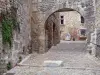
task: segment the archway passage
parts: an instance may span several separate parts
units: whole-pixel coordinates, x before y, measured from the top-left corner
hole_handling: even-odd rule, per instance
[[[60,42],[60,32],[59,34],[60,29],[59,31],[58,18],[55,16],[57,16],[57,12],[56,15],[54,12],[54,14],[50,16],[47,20],[45,24],[47,24],[45,26],[45,30],[46,44],[46,52],[48,50],[53,46],[54,46]]]
[[[59,42],[60,44],[60,40],[72,41],[73,39],[73,41],[78,40],[82,40],[80,41],[85,40],[86,40],[87,37],[86,33],[86,29],[84,24],[84,20],[85,21],[83,16],[79,13],[76,11],[72,9],[68,9],[70,8],[66,9],[62,9],[58,10],[50,15],[46,21],[45,24],[45,38],[46,36],[45,41],[46,45],[45,48],[46,46],[46,51],[48,51],[52,46],[56,46]]]

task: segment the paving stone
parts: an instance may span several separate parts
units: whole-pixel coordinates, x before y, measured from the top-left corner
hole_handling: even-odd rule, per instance
[[[47,67],[59,67],[63,65],[63,61],[59,61],[58,59],[58,61],[52,60],[47,60],[45,61],[44,62],[44,66]]]
[[[15,74],[16,75],[97,75],[95,74],[100,75],[100,64],[99,66],[96,62],[95,64],[96,60],[92,60],[89,58],[88,57],[86,53],[86,50],[84,48],[86,43],[80,42],[72,43],[74,42],[62,42],[58,45],[54,47],[57,47],[54,49],[50,49],[47,53],[43,54],[39,54],[41,55],[37,54],[34,58],[34,55],[32,55],[26,60],[22,63],[21,63],[22,65],[25,64],[25,66],[18,66],[11,70],[10,72],[14,72]],[[59,66],[58,67],[58,63],[56,63],[57,66],[56,67],[51,67],[52,63],[53,65],[54,66],[55,66],[55,61],[60,61],[59,65],[60,65],[62,62],[63,66]],[[49,66],[44,66],[43,63],[44,65],[44,60],[47,64],[51,63],[50,64]],[[66,49],[65,49],[62,47],[66,47]]]

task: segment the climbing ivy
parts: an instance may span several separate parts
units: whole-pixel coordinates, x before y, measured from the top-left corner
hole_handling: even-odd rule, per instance
[[[17,30],[16,31],[20,30],[19,27],[19,23],[17,21],[17,15],[16,17],[17,13],[17,10],[13,5],[10,10],[10,11],[3,12],[1,13],[2,21],[1,20],[2,28],[2,33],[3,41],[3,45],[5,45],[9,44],[10,48],[12,47],[12,42],[13,34],[13,30]]]
[[[12,36],[13,26],[13,22],[11,18],[7,15],[3,14],[2,17],[2,23],[1,21],[2,27],[2,37],[3,43],[4,45],[9,44],[9,45],[11,49],[12,43]]]

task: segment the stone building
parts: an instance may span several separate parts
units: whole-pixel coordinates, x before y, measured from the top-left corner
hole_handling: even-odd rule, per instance
[[[60,24],[60,28],[61,34],[61,39],[65,39],[67,34],[69,33],[71,36],[75,36],[75,39],[79,40],[78,39],[78,31],[82,25],[81,20],[81,16],[78,12],[74,11],[71,11],[67,12],[60,12],[60,16],[59,15],[60,21],[59,20]],[[62,20],[65,22],[62,24],[61,25]],[[61,17],[65,17],[63,19]],[[71,38],[70,37],[70,39],[71,39]]]
[[[44,53],[49,50],[52,46],[57,45],[60,41],[60,30],[58,22],[58,12],[68,11],[72,11],[74,10],[78,12],[82,17],[83,15],[84,21],[84,25],[87,29],[88,30],[87,40],[88,45],[91,41],[91,33],[93,33],[95,29],[99,27],[99,19],[100,19],[99,15],[100,9],[99,11],[100,4],[99,0],[15,0],[15,6],[17,9],[17,21],[19,22],[19,26],[20,32],[14,31],[13,34],[13,46],[11,50],[10,59],[14,66],[18,61],[20,56],[22,57],[23,54],[27,54],[31,53],[35,51],[39,53]],[[99,39],[96,38],[95,39],[95,44],[92,43],[92,45],[94,45],[92,50],[92,54],[99,56],[100,55],[99,46],[100,43],[98,43]],[[0,51],[2,54],[2,36],[0,32]],[[95,31],[97,31],[97,33],[99,33],[99,29]],[[97,37],[99,38],[99,35],[96,34]],[[2,8],[4,7],[0,6],[2,10]],[[3,1],[5,0],[1,0],[0,2]],[[3,72],[1,68],[0,71],[2,71]],[[5,5],[4,8],[6,7]],[[14,0],[10,0],[12,1]],[[9,2],[8,3],[9,5]]]

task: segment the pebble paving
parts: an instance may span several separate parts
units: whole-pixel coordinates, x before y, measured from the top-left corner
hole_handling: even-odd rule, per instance
[[[96,60],[92,60],[92,58],[89,58],[89,56],[86,50],[86,42],[80,41],[75,42],[71,41],[61,41],[61,43],[56,46],[53,46],[47,53],[43,54],[38,54],[34,56],[34,54],[33,54],[25,61],[18,66],[17,66],[8,72],[12,72],[16,74],[14,75],[100,75],[100,64],[98,64],[97,65]],[[43,66],[43,62],[47,60],[58,60],[63,61],[63,65],[58,67],[45,67]]]

